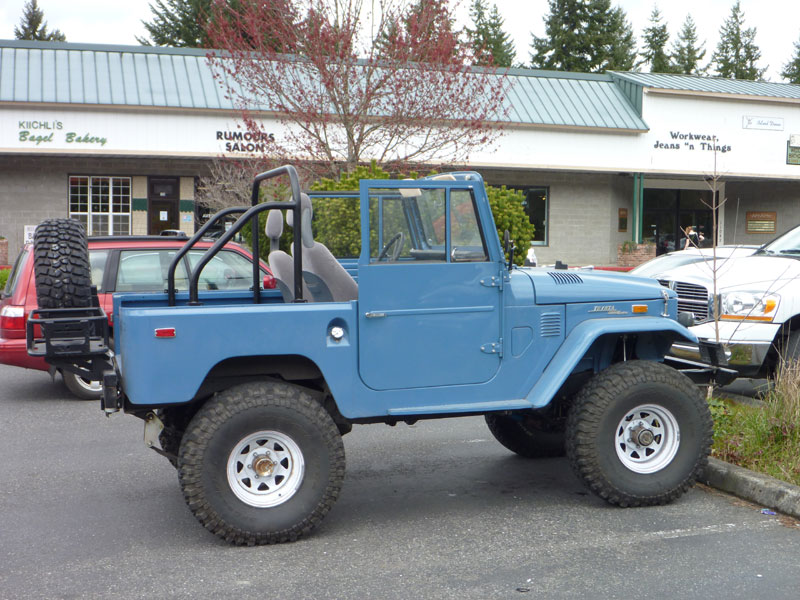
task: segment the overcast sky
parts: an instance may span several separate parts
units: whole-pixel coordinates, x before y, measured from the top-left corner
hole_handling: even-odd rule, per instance
[[[69,42],[137,45],[135,35],[145,35],[141,20],[150,20],[149,0],[39,0],[39,6],[44,12],[49,29],[57,28],[65,33]],[[756,41],[762,52],[761,67],[769,66],[766,77],[773,81],[781,81],[779,73],[792,55],[795,42],[800,38],[800,0],[741,0],[747,27],[757,27]],[[613,0],[612,4],[621,6],[626,12],[638,40],[643,29],[649,25],[649,18],[654,4],[658,7],[670,31],[670,44],[677,36],[687,14],[691,13],[697,25],[699,39],[706,42],[706,61],[710,60],[718,39],[719,28],[730,14],[733,0]],[[548,9],[548,0],[494,0],[505,21],[505,30],[511,35],[516,47],[518,61],[529,62],[529,47],[532,33],[541,36],[544,32],[543,17]],[[25,0],[1,0],[0,5],[0,38],[13,39],[14,27],[19,24]],[[470,0],[461,0],[457,11],[459,26],[467,23]]]

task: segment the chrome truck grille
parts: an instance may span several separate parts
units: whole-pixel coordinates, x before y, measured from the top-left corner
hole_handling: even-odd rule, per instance
[[[709,314],[709,292],[704,286],[683,282],[664,280],[659,280],[660,284],[673,290],[677,293],[678,299],[678,312],[688,312],[694,315],[696,324],[704,323],[712,319]]]

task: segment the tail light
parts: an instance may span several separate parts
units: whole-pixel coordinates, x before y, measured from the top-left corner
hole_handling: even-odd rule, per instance
[[[26,324],[25,319],[26,315],[23,306],[5,305],[0,308],[0,328],[4,337],[24,337]],[[11,335],[15,333],[18,335]]]

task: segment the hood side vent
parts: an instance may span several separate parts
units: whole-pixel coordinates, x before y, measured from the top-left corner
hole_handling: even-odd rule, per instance
[[[542,313],[540,320],[540,325],[541,337],[560,337],[562,330],[561,325],[562,321],[561,314],[556,312],[557,313]]]
[[[582,278],[578,275],[573,273],[565,272],[558,272],[550,271],[548,273],[553,280],[557,285],[582,284],[583,282]]]

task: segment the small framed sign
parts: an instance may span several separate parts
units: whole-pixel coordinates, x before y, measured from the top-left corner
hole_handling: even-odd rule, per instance
[[[800,165],[800,145],[793,145],[796,144],[800,144],[800,136],[792,135],[790,140],[787,144],[787,153],[786,164],[791,165]]]
[[[774,234],[776,230],[777,213],[773,211],[748,211],[746,214],[746,233],[753,234]]]
[[[628,210],[625,208],[618,208],[618,232],[627,232],[628,228]]]

